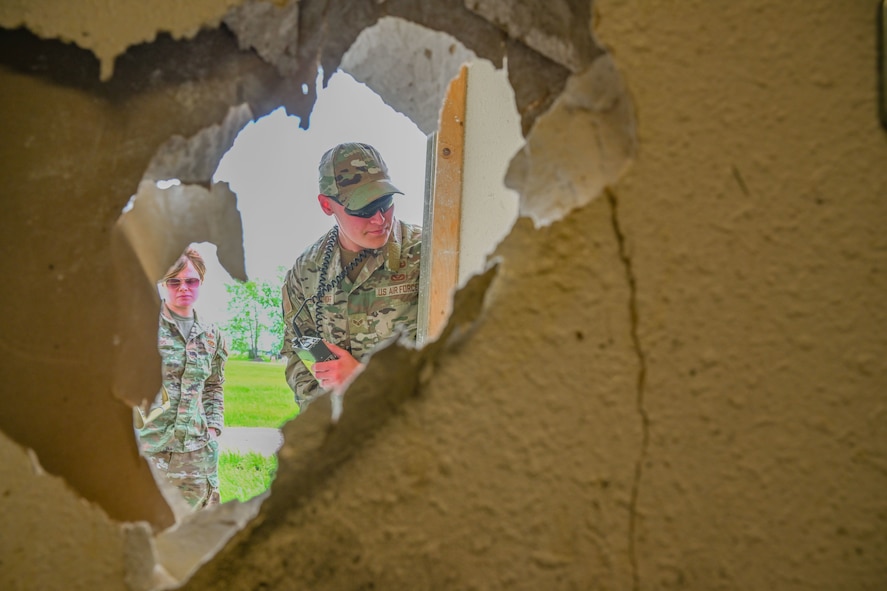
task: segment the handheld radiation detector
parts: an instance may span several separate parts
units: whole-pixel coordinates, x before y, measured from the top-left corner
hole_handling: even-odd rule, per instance
[[[338,239],[338,226],[334,226],[334,230],[329,236],[320,275],[320,287],[315,295],[304,300],[293,316],[292,323],[295,335],[291,343],[297,355],[311,374],[316,378],[313,367],[315,363],[338,359],[321,338],[303,335],[298,327],[297,319],[309,302],[317,302],[326,293],[340,284],[346,275],[369,256],[370,250],[365,249],[353,260],[329,283],[324,282],[332,256],[333,249]],[[320,333],[320,324],[316,321],[317,332]]]
[[[317,337],[305,336],[297,336],[293,341],[293,346],[297,355],[311,374],[316,377],[313,368],[315,363],[338,358],[331,352],[322,339]]]

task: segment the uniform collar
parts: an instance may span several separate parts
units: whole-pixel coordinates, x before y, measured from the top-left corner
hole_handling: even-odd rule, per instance
[[[392,220],[392,230],[386,243],[383,247],[372,251],[374,259],[378,260],[380,256],[384,257],[384,265],[387,270],[391,272],[395,272],[401,268],[401,261],[403,241],[403,224],[394,217]],[[342,246],[337,240],[336,244],[341,260]],[[335,230],[330,230],[328,236]]]
[[[402,226],[398,220],[393,219],[393,227],[387,243],[384,248],[385,254],[385,266],[388,271],[394,272],[400,269],[403,237]]]
[[[166,320],[170,322],[175,322],[171,312],[168,307],[165,300],[162,300],[161,311],[161,316]],[[198,313],[196,308],[192,308],[194,324],[200,325],[200,322],[198,318]]]

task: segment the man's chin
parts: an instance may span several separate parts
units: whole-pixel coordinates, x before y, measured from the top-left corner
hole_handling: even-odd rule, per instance
[[[383,247],[387,242],[389,237],[389,233],[382,235],[369,235],[365,236],[364,248],[373,249],[377,249]]]

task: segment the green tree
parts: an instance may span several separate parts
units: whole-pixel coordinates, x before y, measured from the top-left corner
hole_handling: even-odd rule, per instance
[[[259,359],[262,346],[276,354],[282,346],[284,331],[281,314],[281,291],[283,271],[281,267],[278,271],[280,278],[273,281],[266,280],[226,283],[225,288],[228,295],[228,319],[225,325],[225,330],[230,342],[230,348],[235,351],[247,354],[250,359]]]

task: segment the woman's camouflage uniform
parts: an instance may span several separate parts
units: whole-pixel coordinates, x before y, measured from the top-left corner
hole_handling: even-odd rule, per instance
[[[195,309],[193,326],[186,340],[164,305],[161,310],[158,334],[158,347],[162,362],[162,381],[169,397],[169,408],[138,431],[141,452],[177,487],[192,506],[199,507],[218,500],[218,442],[210,437],[210,426],[222,431],[224,409],[223,394],[224,368],[228,353],[223,334],[215,325],[201,322]]]
[[[360,361],[379,343],[392,336],[398,328],[403,328],[411,339],[415,339],[417,330],[418,293],[421,250],[421,227],[399,221],[394,224],[390,239],[384,248],[371,251],[353,284],[346,276],[339,285],[323,296],[321,335],[316,328],[316,310],[313,302],[307,304],[297,317],[298,329],[306,336],[318,336],[347,350]],[[296,261],[285,277],[282,300],[285,329],[284,343],[281,352],[287,359],[286,378],[295,395],[295,400],[301,410],[324,392],[293,350],[292,341],[296,335],[293,326],[293,319],[305,300],[319,292],[324,255],[334,228],[307,249]],[[335,242],[329,267],[323,279],[325,283],[332,281],[342,270],[340,246]]]

